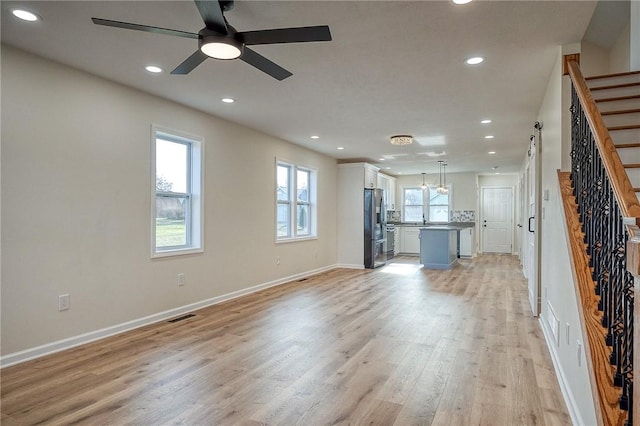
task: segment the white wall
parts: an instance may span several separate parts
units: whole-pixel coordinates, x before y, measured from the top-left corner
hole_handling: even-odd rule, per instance
[[[636,0],[630,2],[630,46],[629,50],[630,54],[630,71],[640,71],[640,1],[634,1]]]
[[[541,226],[541,262],[540,275],[542,291],[542,305],[541,322],[548,340],[552,356],[575,423],[586,425],[596,424],[593,402],[584,352],[581,357],[581,365],[578,365],[577,352],[577,345],[587,339],[581,335],[576,295],[572,276],[557,175],[557,170],[561,168],[563,144],[567,144],[567,136],[563,130],[562,116],[570,107],[562,85],[568,84],[568,77],[561,77],[562,54],[558,50],[558,59],[552,72],[546,93],[537,120],[544,124],[541,140],[542,190],[549,190],[549,201],[542,201],[543,212]],[[549,304],[560,322],[560,330],[558,339],[554,338],[548,323],[552,317],[548,309]]]
[[[630,24],[628,24],[621,33],[615,44],[611,47],[609,55],[609,73],[618,73],[630,71]]]
[[[336,160],[183,106],[45,60],[2,45],[2,253],[1,324],[3,356],[255,286],[326,268],[336,264]],[[202,136],[205,140],[205,254],[150,259],[150,127],[152,123]],[[275,156],[318,169],[319,237],[315,240],[283,244],[275,244],[274,162]],[[71,295],[71,309],[62,313],[57,310],[58,294]],[[177,287],[177,273],[186,274],[186,287]]]

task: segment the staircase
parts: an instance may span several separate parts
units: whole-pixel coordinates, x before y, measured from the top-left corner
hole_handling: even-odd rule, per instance
[[[585,78],[586,81],[607,128],[636,194],[636,196],[640,201],[640,72],[632,72]]]

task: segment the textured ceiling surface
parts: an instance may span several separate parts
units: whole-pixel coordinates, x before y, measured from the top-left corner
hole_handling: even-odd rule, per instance
[[[592,1],[475,1],[462,7],[447,1],[237,1],[234,9],[225,14],[228,20],[238,31],[329,24],[334,41],[325,42],[253,46],[254,50],[292,72],[293,76],[280,82],[239,60],[219,61],[208,59],[187,76],[173,76],[169,72],[197,49],[196,40],[93,25],[91,16],[195,32],[204,26],[194,2],[186,1],[85,1],[2,2],[1,42],[91,73],[175,101],[323,153],[343,161],[359,159],[376,164],[392,174],[436,173],[438,158],[449,162],[448,171],[490,173],[496,165],[501,172],[517,172],[525,155],[536,117],[561,45],[581,41],[597,3]],[[30,24],[16,20],[9,11],[20,6],[39,14],[43,21]],[[391,146],[389,136],[396,134],[413,134],[415,141],[411,146]],[[479,55],[487,60],[474,68],[463,63],[466,58]],[[161,67],[166,71],[154,76],[143,69],[150,63]],[[223,96],[237,99],[232,105],[220,102]],[[490,125],[479,124],[485,117],[494,120]]]

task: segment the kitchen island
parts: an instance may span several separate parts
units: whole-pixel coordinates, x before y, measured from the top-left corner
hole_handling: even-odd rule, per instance
[[[458,263],[458,234],[462,228],[458,226],[443,225],[441,226],[433,226],[425,227],[420,229],[420,263],[422,263],[424,268],[431,269],[451,269]]]

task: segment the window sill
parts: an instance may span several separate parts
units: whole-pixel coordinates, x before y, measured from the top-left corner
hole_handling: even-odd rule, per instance
[[[152,253],[151,258],[161,258],[177,256],[202,253],[204,252],[204,248],[186,248],[184,249],[175,249],[163,251],[156,252]]]
[[[296,242],[313,240],[317,240],[319,238],[316,236],[304,236],[306,237],[288,238],[284,238],[278,239],[276,240],[276,244],[289,243]]]

